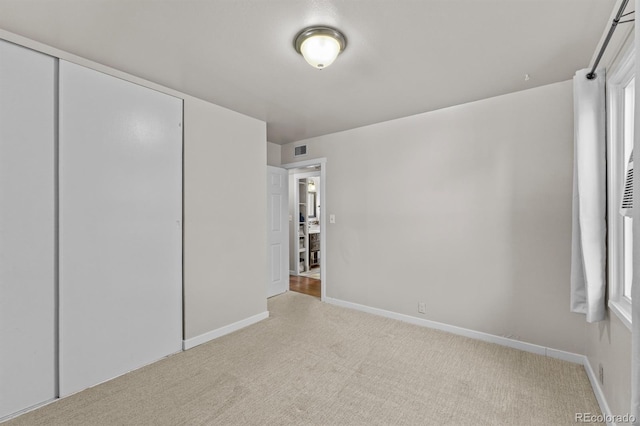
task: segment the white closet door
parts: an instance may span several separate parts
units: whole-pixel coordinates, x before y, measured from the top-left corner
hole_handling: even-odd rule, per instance
[[[60,393],[64,396],[127,372],[180,350],[182,333],[182,123],[182,100],[61,60],[60,65],[60,320]]]
[[[0,418],[55,397],[55,241],[54,237],[55,227],[55,103],[56,59],[0,40]]]

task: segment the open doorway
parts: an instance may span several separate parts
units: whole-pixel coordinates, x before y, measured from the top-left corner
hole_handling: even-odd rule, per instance
[[[295,163],[282,165],[289,170],[289,258],[290,290],[314,296],[324,300],[326,288],[326,231],[325,204],[326,190],[325,186],[326,172],[326,159],[318,159]]]
[[[320,174],[319,170],[301,172],[297,169],[289,171],[293,179],[293,204],[290,208],[289,214],[293,219],[290,234],[294,238],[290,238],[290,269],[297,276],[302,276],[321,280],[320,266],[321,262],[320,243],[321,228],[320,223],[320,204],[321,200],[319,188],[320,184],[319,180]]]
[[[311,278],[303,276],[290,275],[289,280],[289,290],[308,295],[318,298],[321,298],[321,280],[319,279]]]

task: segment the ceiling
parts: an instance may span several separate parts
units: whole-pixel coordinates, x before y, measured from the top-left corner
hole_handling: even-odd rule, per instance
[[[1,28],[245,114],[267,122],[267,140],[281,144],[570,79],[576,70],[587,67],[608,24],[616,0],[135,0],[0,0],[0,24]],[[332,66],[322,71],[311,68],[293,48],[293,39],[303,27],[320,23],[338,28],[347,36],[348,46]]]

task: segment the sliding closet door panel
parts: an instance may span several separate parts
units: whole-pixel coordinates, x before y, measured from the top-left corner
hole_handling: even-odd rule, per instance
[[[60,61],[60,376],[61,395],[67,395],[159,359],[181,349],[182,311],[181,229],[182,207],[182,100],[64,61]]]
[[[56,59],[0,40],[0,418],[55,397],[55,242],[54,238],[55,224],[55,156],[55,101]]]

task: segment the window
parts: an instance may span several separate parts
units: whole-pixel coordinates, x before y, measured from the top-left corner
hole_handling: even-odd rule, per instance
[[[608,126],[609,132],[607,152],[608,158],[608,173],[609,279],[609,306],[630,329],[631,326],[631,291],[633,268],[632,236],[633,222],[631,216],[632,198],[634,123],[635,85],[634,50],[632,45],[625,53],[608,80]],[[640,149],[636,154],[640,155]]]

